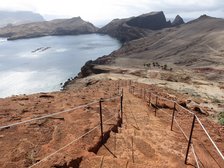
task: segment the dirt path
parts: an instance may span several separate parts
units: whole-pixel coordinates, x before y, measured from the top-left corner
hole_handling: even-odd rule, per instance
[[[90,166],[93,167],[99,167],[100,164],[102,168],[103,167],[118,167],[116,166],[125,167],[191,167],[191,165],[184,165],[184,157],[186,144],[182,137],[178,133],[170,131],[170,121],[167,119],[171,116],[162,113],[155,117],[154,114],[153,109],[148,107],[148,104],[141,99],[136,97],[128,92],[128,89],[124,89],[124,123],[122,127],[117,134],[112,134],[106,144],[101,147],[97,154],[98,156],[90,158],[86,158],[81,164],[81,168]]]

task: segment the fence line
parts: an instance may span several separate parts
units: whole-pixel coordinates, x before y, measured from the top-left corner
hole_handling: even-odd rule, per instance
[[[100,118],[100,123],[93,128],[87,132],[83,134],[77,138],[72,141],[61,148],[57,150],[49,155],[43,158],[43,159],[36,163],[30,166],[29,168],[31,168],[38,165],[43,162],[47,160],[47,159],[61,151],[66,148],[72,144],[76,142],[85,136],[93,131],[98,127],[101,126],[101,133],[102,137],[100,138],[103,138],[103,129],[102,124],[105,123],[106,123],[111,120],[115,118],[116,120],[116,117],[114,115],[105,121],[102,121],[102,113],[101,102],[105,101],[115,100],[116,99],[121,96],[117,96],[110,98],[106,99],[102,99],[101,97],[100,101],[94,102],[84,105],[76,107],[76,109],[79,108],[88,106],[93,104],[98,103],[100,102],[100,114],[101,120]]]
[[[37,120],[38,120],[50,117],[61,114],[70,112],[71,111],[86,107],[90,106],[90,105],[98,103],[98,101],[93,101],[95,102],[92,102],[88,104],[78,106],[73,108],[58,112],[50,114],[35,118],[19,122],[3,126],[0,127],[0,130],[6,128],[19,125],[23,124]]]
[[[50,114],[45,115],[40,117],[35,117],[37,118],[30,119],[23,121],[15,123],[2,126],[0,126],[0,130],[5,128],[9,128],[10,127],[19,125],[23,124],[37,120],[38,120],[51,117],[57,115],[65,113],[68,113],[74,110],[75,110],[87,107],[94,104],[98,103],[100,101],[95,101],[84,105],[80,105],[73,108],[58,112],[57,112]],[[121,96],[116,96],[111,98],[105,99],[101,99],[104,101],[108,101],[117,99]]]
[[[157,100],[155,104],[153,104],[151,99],[152,95],[156,97],[156,99],[160,98],[159,99],[174,103],[173,111],[174,109],[173,116],[175,118],[173,118],[178,127],[183,134],[184,136],[188,141],[190,146],[191,146],[192,150],[197,166],[198,167],[200,167],[199,164],[197,156],[195,152],[193,143],[191,141],[191,136],[189,139],[186,134],[181,127],[177,121],[175,117],[176,104],[177,105],[182,109],[195,117],[198,122],[209,139],[212,143],[216,150],[223,160],[224,160],[224,157],[222,153],[213,140],[204,126],[201,122],[197,115],[191,111],[189,110],[177,103],[177,101],[171,100],[160,96],[156,94],[152,93],[146,89],[144,89],[144,97],[142,94],[142,89],[138,89],[137,91],[140,91],[140,95],[144,98],[142,99],[146,99],[145,97],[145,93],[147,92],[151,95],[147,98],[149,98],[149,103],[153,105],[155,109],[155,116],[156,114],[156,109],[160,110],[157,105]],[[136,90],[133,86],[130,86],[129,91],[130,93],[134,94]],[[191,133],[192,134],[194,126],[194,124],[193,122]],[[185,162],[186,162],[188,154],[188,152],[187,151]],[[171,129],[172,131],[172,127],[171,125]],[[165,112],[164,110],[161,111]],[[168,114],[167,112],[166,114]],[[188,147],[189,149],[189,146]]]
[[[93,128],[89,131],[75,139],[66,145],[52,153],[44,158],[38,162],[30,166],[29,168],[31,168],[38,165],[39,164],[45,161],[52,156],[66,148],[77,141],[85,136],[94,130],[98,127],[99,127],[99,124]]]
[[[191,143],[192,152],[194,156],[196,163],[198,168],[200,168],[198,158],[195,152],[194,145]]]
[[[71,112],[72,111],[83,108],[87,107],[94,104],[100,103],[100,107],[101,106],[101,102],[107,102],[115,100],[119,98],[120,98],[121,103],[120,108],[121,108],[120,111],[122,113],[122,108],[123,92],[123,88],[120,92],[120,88],[118,91],[120,95],[109,98],[102,98],[98,101],[94,101],[90,103],[82,105],[76,106],[76,107],[61,111],[50,114],[44,115],[39,117],[33,118],[18,122],[2,126],[0,126],[0,130],[4,129],[5,128],[9,128],[13,126],[16,126],[38,120],[51,117],[53,116]],[[42,159],[38,162],[30,166],[29,168],[36,166],[45,161],[52,156],[56,154],[66,148],[72,144],[76,142],[88,134],[92,132],[104,123],[106,123],[115,118],[116,120],[117,118],[122,120],[122,118],[121,119],[119,114],[117,117],[114,113],[113,115],[109,116],[110,118],[104,121],[100,120],[100,123],[98,124],[93,128],[87,132],[81,135],[73,140],[72,141],[61,148],[50,154]],[[102,107],[100,110],[100,116],[102,119]],[[103,128],[101,131],[101,135],[105,135],[103,133]],[[102,137],[101,137],[102,139],[104,138]],[[121,116],[122,117],[122,115]]]
[[[196,115],[196,118],[198,122],[206,134],[209,139],[210,140],[217,151],[224,161],[224,156],[223,155],[215,143],[212,139],[203,125],[198,117]]]
[[[191,142],[190,144],[190,148],[191,146],[192,151],[196,164],[198,168],[200,168],[198,160],[198,158],[195,152],[194,146]],[[184,131],[181,127],[179,123],[177,121],[174,115],[174,121],[177,125],[180,130],[188,142],[189,140],[189,139]],[[177,104],[176,101],[168,100],[170,99],[162,98],[162,97],[152,93],[152,95],[156,96],[157,99],[159,97],[160,99],[175,103],[176,104]],[[163,110],[158,108],[157,103],[155,104],[157,105],[153,105],[159,110],[163,112],[169,116],[171,116],[170,114]]]
[[[181,131],[185,137],[188,142],[189,139],[186,134],[181,127],[177,121],[175,117],[174,116],[174,120],[178,127]]]
[[[97,125],[93,128],[87,132],[83,134],[77,138],[72,141],[61,148],[57,150],[49,155],[45,157],[38,162],[34,164],[29,167],[30,168],[34,167],[43,162],[47,160],[52,156],[56,154],[66,148],[79,140],[88,134],[92,132],[98,127],[101,125],[99,124]],[[105,121],[103,122],[105,123],[115,118],[115,116],[112,117]]]

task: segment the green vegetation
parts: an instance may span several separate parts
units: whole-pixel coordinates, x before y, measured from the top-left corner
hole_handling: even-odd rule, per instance
[[[163,65],[161,65],[157,62],[152,62],[152,64],[150,63],[144,63],[144,67],[146,67],[151,68],[151,64],[153,68],[154,67],[155,69],[155,67],[160,68],[163,70],[167,71],[171,71],[174,69],[172,68],[168,68],[168,65],[167,64]]]
[[[222,112],[220,112],[218,116],[218,120],[221,125],[224,125],[224,111]]]

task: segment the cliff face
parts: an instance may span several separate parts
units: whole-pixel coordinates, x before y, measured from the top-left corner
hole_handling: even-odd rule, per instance
[[[140,38],[146,36],[149,32],[150,34],[151,30],[144,29],[142,28],[134,27],[127,25],[126,21],[129,19],[117,19],[115,20],[114,20],[107,25],[100,29],[99,29],[98,33],[108,34],[109,35],[116,38],[122,42],[122,43],[125,42]]]
[[[171,27],[171,24],[169,20],[167,23],[165,16],[163,12],[152,12],[150,13],[141,15],[133,18],[128,21],[127,22],[128,25],[141,28],[149,29],[153,30],[157,30],[168,27]]]
[[[172,26],[177,26],[185,23],[183,19],[178,15],[177,15],[172,23]]]
[[[76,18],[66,19],[60,19],[49,21],[31,23],[15,26],[8,26],[0,29],[0,37],[6,37],[10,40],[12,40],[24,38],[30,38],[43,36],[52,35],[73,35],[82,34],[93,33],[97,31],[98,29],[92,24],[88,22],[83,21],[80,17],[74,17]]]
[[[97,31],[100,33],[109,34],[109,35],[118,39],[122,42],[125,42],[140,38],[146,36],[154,30],[159,30],[163,28],[171,27],[171,23],[166,21],[166,20],[165,16],[163,12],[152,12],[147,14],[141,15],[137,17],[133,17],[125,19],[116,19],[111,22],[102,28]]]

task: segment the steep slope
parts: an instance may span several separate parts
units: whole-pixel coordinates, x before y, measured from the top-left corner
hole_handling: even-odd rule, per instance
[[[92,24],[88,22],[84,21],[79,17],[74,17],[76,18],[66,19],[60,19],[49,21],[31,23],[15,26],[8,26],[0,29],[0,37],[6,37],[10,40],[12,40],[24,38],[28,38],[44,36],[51,35],[73,35],[82,34],[93,33],[97,31],[97,28]]]
[[[165,16],[163,12],[151,12],[151,13],[140,15],[140,16],[123,19],[116,19],[111,22],[99,30],[100,31],[97,32],[111,35],[113,37],[118,38],[121,42],[125,42],[144,37],[148,34],[152,32],[152,30],[159,30],[167,27],[171,27],[171,23],[166,21],[166,20]]]
[[[107,57],[102,57],[91,63],[92,64],[106,64],[118,66],[123,67],[134,67],[143,68],[144,63],[157,62],[161,64],[159,65],[166,64],[170,67],[177,68],[183,68],[183,67],[191,69],[201,67],[207,67],[224,68],[224,46],[221,44],[224,40],[224,19],[213,18],[206,16],[201,16],[201,17],[193,21],[183,25],[179,27],[174,27],[150,33],[147,37],[131,41],[125,44],[124,44],[122,48],[114,52]]]
[[[0,11],[0,21],[1,19],[0,27],[3,27],[8,25],[8,24],[12,25],[16,25],[21,24],[32,22],[37,22],[44,21],[44,19],[40,14],[31,12],[29,11]]]

